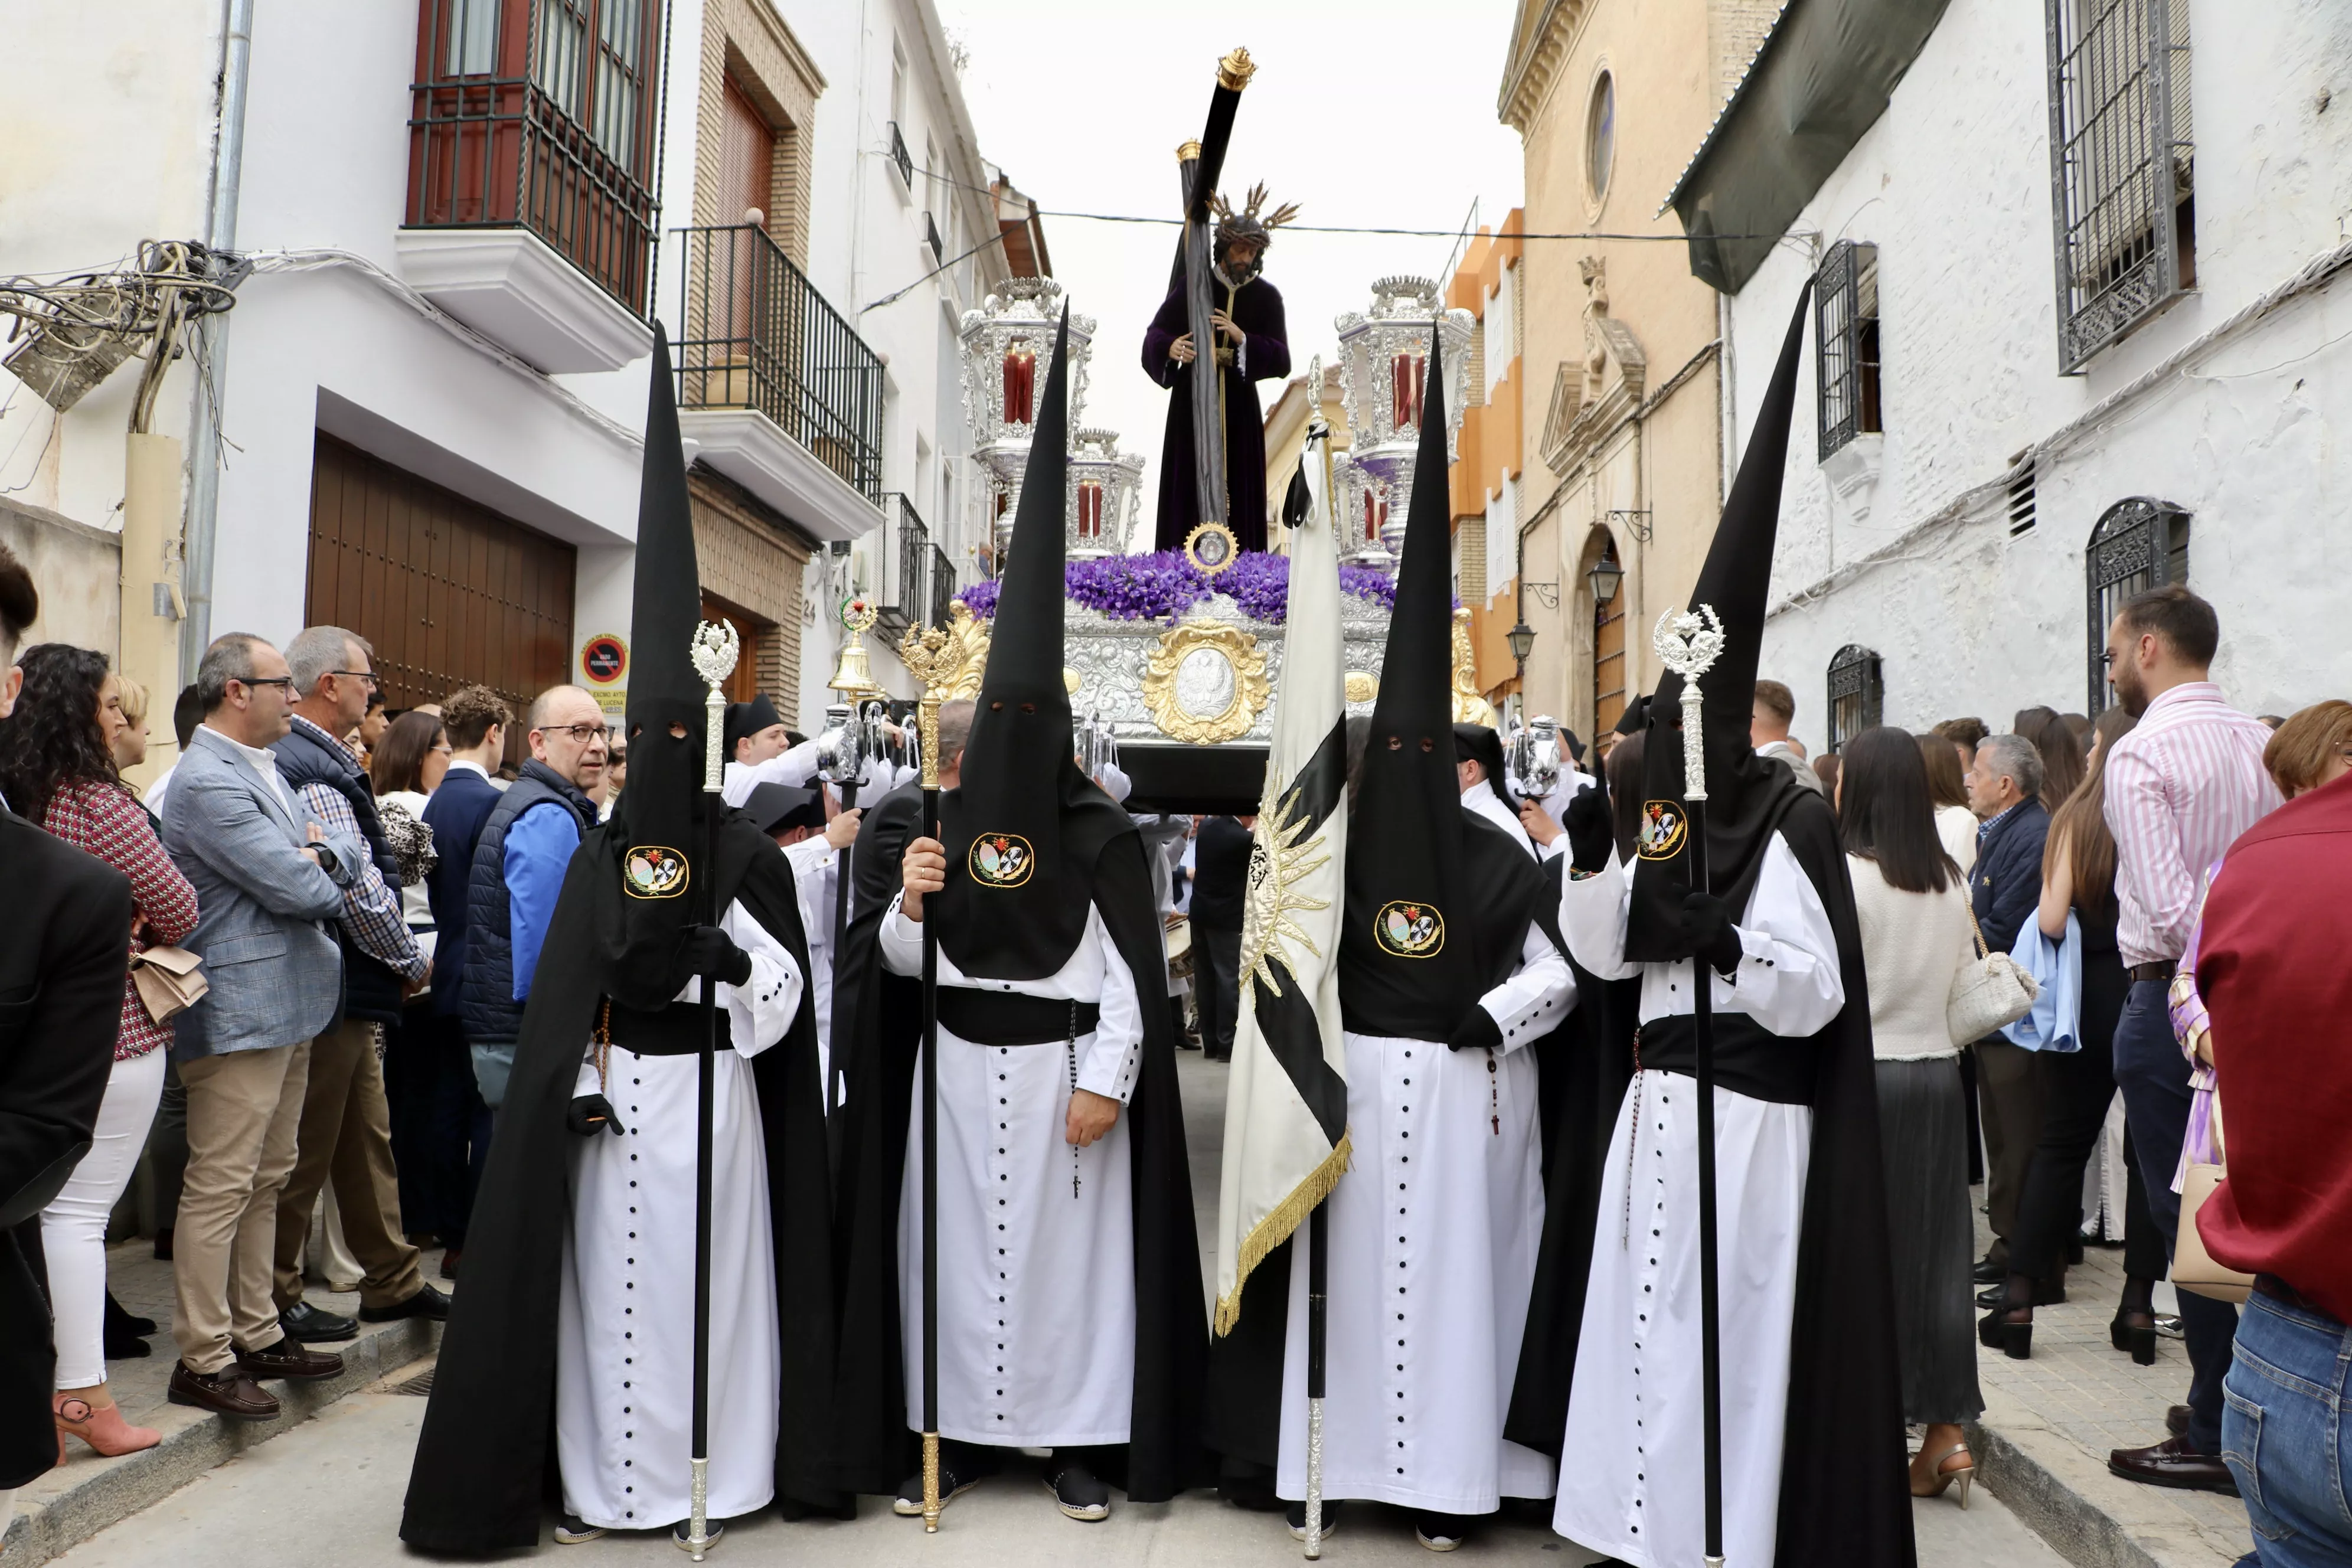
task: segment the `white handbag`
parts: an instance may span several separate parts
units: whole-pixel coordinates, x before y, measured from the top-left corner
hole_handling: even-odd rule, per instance
[[[1968,912],[1978,958],[1956,974],[1947,1003],[1948,1030],[1955,1041],[1979,1041],[2026,1015],[2040,994],[2040,985],[2008,953],[1990,952],[1971,905]]]

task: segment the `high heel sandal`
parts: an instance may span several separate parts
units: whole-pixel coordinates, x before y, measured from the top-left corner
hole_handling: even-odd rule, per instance
[[[2003,1306],[1993,1309],[1979,1324],[1978,1337],[1984,1348],[2001,1350],[2009,1359],[2031,1360],[2033,1324],[2030,1316],[2022,1321],[2013,1321],[2008,1315],[2012,1310],[2031,1309],[2021,1306]]]
[[[1930,1479],[1924,1484],[1915,1469],[1910,1479],[1911,1496],[1924,1499],[1938,1497],[1957,1483],[1958,1489],[1957,1500],[1961,1510],[1966,1510],[1975,1471],[1972,1454],[1969,1465],[1947,1471],[1941,1468],[1944,1462],[1954,1455],[1969,1453],[1967,1444],[1955,1443],[1935,1458],[1931,1464]]]
[[[2157,1332],[2152,1313],[2119,1310],[2110,1324],[2111,1342],[2115,1350],[2128,1352],[2137,1365],[2153,1365],[2157,1360]]]
[[[69,1433],[103,1457],[117,1457],[153,1447],[161,1442],[162,1433],[157,1429],[130,1426],[110,1396],[99,1404],[76,1393],[58,1392],[53,1395],[53,1415],[59,1436],[59,1464],[65,1463],[65,1436]]]

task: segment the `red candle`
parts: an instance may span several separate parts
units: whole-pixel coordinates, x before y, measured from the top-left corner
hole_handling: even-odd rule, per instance
[[[1023,342],[1015,342],[1006,352],[1003,366],[1004,418],[1008,424],[1026,426],[1033,422],[1034,356]]]
[[[1080,483],[1077,492],[1077,534],[1084,539],[1096,539],[1101,537],[1104,487],[1098,482],[1088,481]]]

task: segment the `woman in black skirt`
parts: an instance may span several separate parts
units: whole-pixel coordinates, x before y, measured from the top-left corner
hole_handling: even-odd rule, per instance
[[[1916,739],[1899,729],[1865,729],[1844,748],[1837,798],[1840,826],[1853,883],[1869,995],[1886,1187],[1898,1351],[1906,1419],[1927,1427],[1909,1477],[1914,1496],[1934,1497],[1956,1486],[1964,1507],[1974,1469],[1960,1426],[1981,1414],[1969,1298],[1973,1253],[1959,1048],[1948,1024],[1947,1005],[1956,976],[1974,960],[1965,876],[1938,839],[1926,764]]]

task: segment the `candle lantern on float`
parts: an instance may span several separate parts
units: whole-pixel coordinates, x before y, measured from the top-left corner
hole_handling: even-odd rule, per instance
[[[1370,310],[1338,317],[1343,398],[1352,436],[1351,465],[1361,474],[1350,515],[1377,534],[1378,558],[1370,542],[1342,540],[1345,559],[1392,571],[1402,544],[1428,385],[1432,335],[1442,342],[1448,458],[1452,458],[1465,405],[1473,317],[1466,310],[1444,308],[1438,284],[1427,279],[1402,276],[1377,280]]]
[[[1066,298],[1060,283],[1049,278],[1014,278],[1002,282],[976,309],[965,311],[960,328],[965,412],[973,440],[972,455],[989,474],[997,508],[995,523],[999,561],[1007,543],[1033,434],[1037,403],[1049,371],[1053,345]],[[1074,312],[1069,316],[1069,416],[1074,428],[1081,414],[1087,390],[1094,319]]]
[[[1145,459],[1141,455],[1118,451],[1117,432],[1087,428],[1076,431],[1067,467],[1066,550],[1069,560],[1094,558],[1122,552],[1132,533]]]

